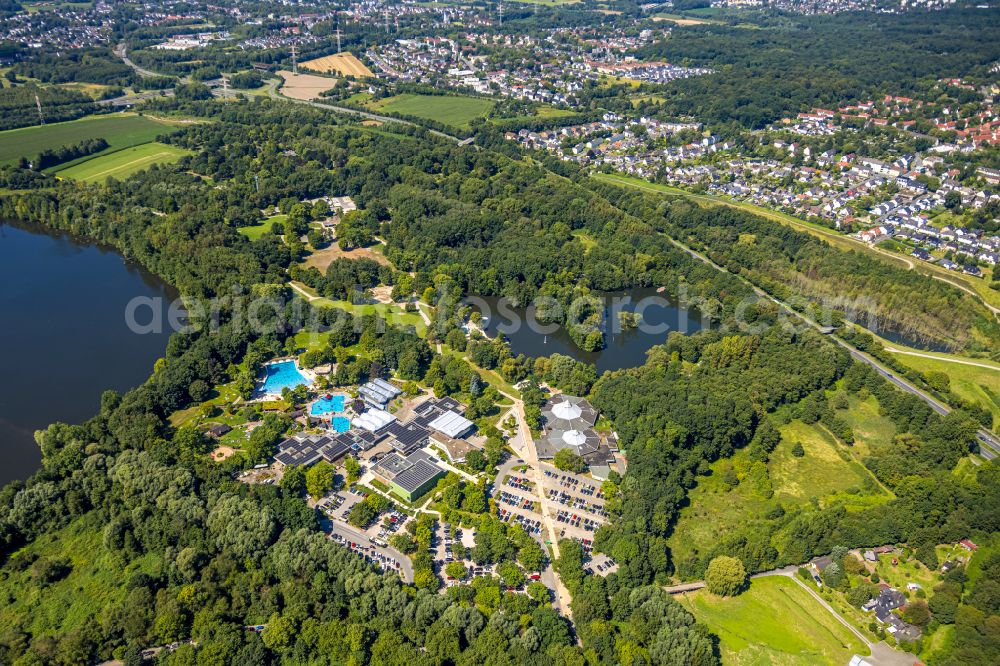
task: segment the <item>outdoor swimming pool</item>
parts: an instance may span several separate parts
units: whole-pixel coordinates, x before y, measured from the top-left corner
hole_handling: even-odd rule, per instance
[[[343,416],[334,416],[331,420],[331,427],[335,432],[340,433],[347,432],[350,427],[350,420]]]
[[[304,385],[308,386],[310,382],[298,369],[295,361],[284,361],[277,363],[265,366],[266,377],[260,392],[267,394],[280,394],[284,387],[293,388],[300,385]]]
[[[323,396],[316,400],[312,405],[310,411],[311,415],[321,415],[333,412],[344,412],[346,397],[340,393],[339,395]]]

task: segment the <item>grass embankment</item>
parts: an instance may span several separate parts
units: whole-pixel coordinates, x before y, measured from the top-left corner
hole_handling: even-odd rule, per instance
[[[151,142],[158,136],[170,132],[172,125],[143,116],[131,114],[117,114],[104,116],[90,116],[76,120],[17,129],[0,132],[0,165],[15,164],[21,156],[32,158],[42,151],[80,143],[84,140],[102,138],[108,142],[109,147],[103,154]],[[94,158],[90,156],[76,162]],[[64,168],[73,163],[59,165]]]
[[[720,648],[723,664],[729,665],[758,664],[827,664],[839,666],[848,662],[853,654],[868,654],[868,649],[855,635],[793,580],[783,576],[770,576],[753,580],[748,590],[739,596],[727,598],[719,597],[704,590],[684,595],[678,599],[700,621],[720,637]]]
[[[948,376],[950,390],[963,399],[988,409],[994,415],[994,424],[1000,424],[1000,365],[987,359],[979,359],[964,357],[952,354],[914,350],[895,343],[885,342],[885,346],[899,363],[925,374],[931,372],[940,372]]]

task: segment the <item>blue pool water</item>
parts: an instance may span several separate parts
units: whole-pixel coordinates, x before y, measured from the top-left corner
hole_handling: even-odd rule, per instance
[[[284,361],[279,363],[265,366],[266,376],[261,390],[264,393],[280,394],[284,387],[293,388],[300,385],[309,385],[309,380],[298,370],[294,361]]]
[[[331,427],[335,432],[342,433],[348,431],[350,427],[350,421],[348,418],[341,416],[334,416],[331,420]]]
[[[310,411],[311,415],[321,415],[333,412],[343,412],[345,407],[345,395],[333,395],[328,398],[324,396],[315,401],[312,405]]]

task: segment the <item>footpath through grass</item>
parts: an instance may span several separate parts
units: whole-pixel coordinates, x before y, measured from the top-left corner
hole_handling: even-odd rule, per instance
[[[795,581],[783,575],[752,579],[749,589],[741,595],[729,598],[719,597],[704,590],[684,595],[678,599],[700,621],[720,637],[720,649],[724,665],[772,664],[827,664],[838,666],[848,663],[853,654],[868,655],[868,649],[856,636]]]
[[[159,135],[169,133],[172,129],[171,125],[142,116],[120,114],[105,116],[90,116],[76,120],[17,129],[0,132],[0,165],[15,164],[21,156],[32,158],[42,151],[77,144],[88,139],[104,138],[109,144],[108,152],[147,143],[154,140]]]
[[[56,176],[87,182],[101,182],[110,177],[120,180],[156,164],[165,164],[177,162],[181,157],[192,154],[189,150],[166,144],[151,142],[134,147],[100,155],[56,172]]]

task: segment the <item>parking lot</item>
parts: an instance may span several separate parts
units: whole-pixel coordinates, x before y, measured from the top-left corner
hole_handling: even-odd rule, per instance
[[[405,582],[412,582],[413,578],[412,564],[405,555],[394,549],[376,544],[366,534],[346,525],[331,521],[329,528],[329,534],[331,539],[368,561],[379,566],[385,571],[397,571]]]
[[[545,501],[554,520],[558,538],[567,538],[577,540],[588,554],[592,552],[594,532],[607,520],[600,483],[590,478],[558,470],[550,465],[542,464]],[[604,571],[594,571],[604,575]]]
[[[595,575],[606,576],[619,568],[617,564],[610,556],[602,554],[598,554],[593,556],[592,560],[585,566],[584,571],[589,574]]]
[[[409,558],[388,545],[388,538],[401,529],[408,519],[407,515],[395,510],[382,515],[382,519],[364,530],[359,529],[349,524],[346,518],[352,507],[364,499],[363,493],[346,489],[329,495],[318,501],[317,506],[327,518],[326,529],[332,539],[373,563],[380,565],[383,569],[399,571],[406,581],[412,581],[412,567]]]

